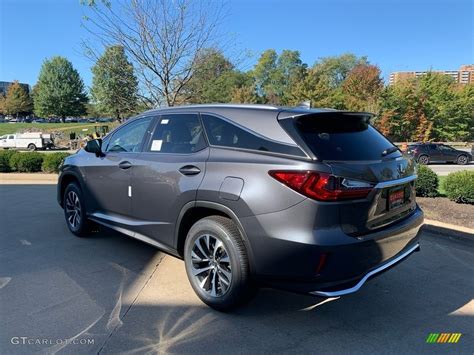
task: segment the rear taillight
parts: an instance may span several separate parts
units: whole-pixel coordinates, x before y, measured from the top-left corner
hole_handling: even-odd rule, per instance
[[[334,176],[330,174],[326,173],[311,171],[277,171],[273,170],[268,172],[272,177],[294,190],[310,198],[321,201],[333,201],[354,199],[365,198],[372,190],[373,186],[368,183]]]

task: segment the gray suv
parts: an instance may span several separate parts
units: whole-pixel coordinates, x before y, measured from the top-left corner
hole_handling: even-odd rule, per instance
[[[128,121],[100,140],[90,141],[84,149],[66,159],[62,166],[58,184],[58,199],[70,231],[78,236],[87,236],[95,224],[103,225],[150,244],[185,261],[186,272],[193,289],[203,302],[219,310],[227,310],[248,300],[260,285],[326,297],[345,295],[356,291],[370,278],[388,269],[419,249],[418,234],[424,216],[415,200],[416,164],[369,124],[372,114],[321,109],[306,109],[251,105],[196,105],[148,111]]]

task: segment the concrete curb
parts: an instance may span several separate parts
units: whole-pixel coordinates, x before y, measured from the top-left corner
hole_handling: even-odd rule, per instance
[[[30,173],[0,173],[0,185],[25,185],[48,184],[56,184],[58,180],[58,174]]]
[[[474,229],[466,227],[459,226],[438,221],[433,220],[425,219],[423,229],[435,234],[446,236],[452,236],[470,240],[474,242]]]

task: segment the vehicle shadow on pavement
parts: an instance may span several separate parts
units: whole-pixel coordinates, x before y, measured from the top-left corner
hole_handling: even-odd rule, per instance
[[[456,332],[464,334],[459,344],[450,344],[453,351],[470,353],[474,345],[472,327],[474,319],[474,283],[471,277],[473,265],[465,265],[463,260],[469,260],[473,253],[471,244],[467,252],[464,245],[448,246],[444,243],[439,244],[434,236],[422,241],[422,253],[416,253],[403,263],[381,276],[370,281],[360,292],[337,299],[325,299],[267,289],[261,290],[255,299],[245,306],[231,313],[220,313],[205,306],[197,299],[187,281],[182,262],[169,257],[164,259],[158,271],[143,290],[126,316],[123,325],[116,330],[103,349],[104,353],[113,353],[118,351],[191,353],[196,352],[216,353],[279,352],[365,352],[387,353],[420,352],[434,352],[433,344],[427,344],[426,339],[430,333]]]
[[[0,353],[43,351],[48,353],[61,352],[87,353],[148,352],[198,353],[301,352],[402,353],[444,351],[471,353],[474,348],[472,325],[474,321],[474,264],[474,247],[472,242],[463,242],[424,233],[421,244],[421,250],[393,269],[367,283],[358,293],[331,300],[267,289],[262,289],[250,303],[231,313],[221,313],[208,308],[196,297],[187,279],[182,261],[163,254],[154,248],[106,229],[102,229],[90,238],[76,238],[67,230],[62,213],[55,199],[55,186],[10,186],[0,186],[0,196],[2,203],[0,244]],[[459,344],[427,344],[426,339],[430,333],[463,332]],[[11,338],[21,336],[52,340],[54,343],[25,345],[12,344]],[[94,343],[88,345],[55,343],[57,339],[86,339],[92,339]]]

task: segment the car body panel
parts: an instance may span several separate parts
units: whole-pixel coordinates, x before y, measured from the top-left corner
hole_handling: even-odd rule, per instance
[[[139,153],[115,153],[109,152],[102,157],[97,157],[87,153],[88,157],[84,157],[82,167],[81,165],[82,175],[86,177],[85,183],[87,186],[86,194],[89,207],[89,212],[94,213],[98,212],[103,213],[112,213],[124,216],[130,216],[131,208],[131,200],[129,194],[129,189],[134,162]],[[131,162],[132,168],[124,170],[118,166],[123,162]]]
[[[184,205],[189,202],[195,201],[198,189],[206,173],[206,162],[209,156],[209,147],[193,154],[158,154],[151,152],[141,153],[135,161],[131,183],[133,192],[131,216],[135,219],[144,222],[137,227],[137,231],[156,239],[169,246],[173,245],[177,216]],[[200,173],[193,175],[183,175],[179,169],[190,164],[200,169]]]

